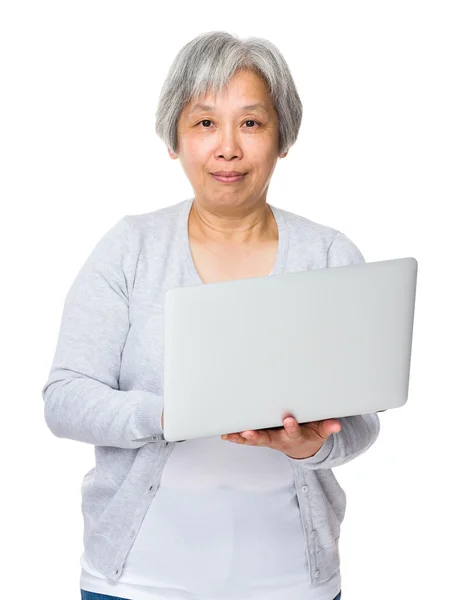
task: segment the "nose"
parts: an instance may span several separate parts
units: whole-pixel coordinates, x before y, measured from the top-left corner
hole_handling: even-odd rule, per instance
[[[242,153],[238,133],[234,130],[232,126],[227,127],[223,127],[218,136],[218,143],[216,155],[218,157],[222,157],[228,160],[237,157],[241,157]]]

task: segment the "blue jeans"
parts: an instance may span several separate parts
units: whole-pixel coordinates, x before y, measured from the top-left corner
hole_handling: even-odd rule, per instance
[[[108,599],[115,600],[131,600],[118,597],[101,594],[87,591],[81,589],[81,600],[110,600]]]
[[[81,589],[81,600],[131,600],[102,594],[91,592],[86,591]],[[341,600],[341,592],[333,599],[334,600]]]

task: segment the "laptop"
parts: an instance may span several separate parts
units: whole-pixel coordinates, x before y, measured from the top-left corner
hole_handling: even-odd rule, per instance
[[[222,282],[172,288],[165,294],[164,385],[164,437],[168,442],[249,430],[282,427],[284,417],[290,414],[300,423],[383,411],[404,406],[408,395],[418,260],[408,257],[396,259]]]

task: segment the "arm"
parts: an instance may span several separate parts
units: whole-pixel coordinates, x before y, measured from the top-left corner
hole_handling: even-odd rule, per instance
[[[121,356],[130,326],[129,315],[129,291],[136,264],[137,251],[131,248],[133,244],[129,219],[127,215],[113,226],[97,244],[78,273],[65,299],[57,345],[49,377],[42,390],[46,424],[55,436],[101,446],[111,446],[136,449],[148,442],[144,441],[132,442],[136,438],[157,435],[162,439],[161,418],[163,399],[153,393],[139,390],[119,391],[119,380]]]
[[[304,459],[294,459],[288,456],[289,460],[311,469],[326,468],[332,468],[347,463],[366,451],[376,440],[379,435],[380,427],[379,416],[375,413],[370,414],[350,416],[338,419],[342,426],[341,432],[330,435],[315,455]],[[366,263],[363,255],[354,243],[342,232],[337,230],[327,252],[327,268],[352,264]]]

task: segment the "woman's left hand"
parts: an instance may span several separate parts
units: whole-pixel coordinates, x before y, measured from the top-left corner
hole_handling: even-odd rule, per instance
[[[250,446],[265,446],[282,452],[291,458],[300,459],[308,458],[316,454],[331,434],[339,432],[343,427],[338,419],[329,419],[299,424],[293,416],[286,416],[283,420],[283,427],[258,430],[247,430],[240,433],[233,433],[221,437],[229,441]]]

